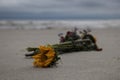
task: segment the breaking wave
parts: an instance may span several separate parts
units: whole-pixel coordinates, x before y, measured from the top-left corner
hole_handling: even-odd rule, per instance
[[[89,21],[91,20],[87,21],[78,20],[74,21],[76,20],[55,20],[57,21],[53,20],[55,21],[50,20],[46,21],[36,20],[16,20],[18,21],[12,20],[2,20],[4,21],[0,21],[0,29],[46,29],[61,28],[70,28],[74,27],[81,28],[87,27],[94,28],[100,28],[115,27],[120,27],[120,20],[99,20]]]

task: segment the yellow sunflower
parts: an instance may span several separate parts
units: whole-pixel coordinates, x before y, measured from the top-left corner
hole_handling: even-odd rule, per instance
[[[40,46],[39,49],[40,50],[39,53],[33,56],[34,60],[33,64],[35,65],[33,66],[40,67],[48,67],[49,66],[56,61],[55,58],[56,58],[56,54],[53,48],[49,46]]]

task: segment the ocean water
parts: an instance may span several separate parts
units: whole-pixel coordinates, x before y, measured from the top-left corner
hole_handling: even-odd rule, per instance
[[[120,27],[120,20],[44,20],[46,21],[42,20],[16,20],[18,21],[12,20],[1,20],[0,23],[0,29],[46,29],[61,28],[71,28],[75,27],[80,28],[87,28],[85,27],[94,28],[100,28],[115,27]]]

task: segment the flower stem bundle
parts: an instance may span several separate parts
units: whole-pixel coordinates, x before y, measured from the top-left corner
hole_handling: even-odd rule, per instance
[[[56,65],[57,62],[60,58],[58,54],[60,52],[71,52],[76,51],[91,50],[95,48],[93,47],[95,46],[91,45],[91,41],[87,39],[83,40],[80,40],[70,41],[58,44],[51,45],[45,46],[41,46],[37,48],[28,47],[27,50],[29,52],[33,52],[32,54],[28,54],[34,59],[33,65],[34,63],[34,66],[39,67],[49,67],[55,65]]]

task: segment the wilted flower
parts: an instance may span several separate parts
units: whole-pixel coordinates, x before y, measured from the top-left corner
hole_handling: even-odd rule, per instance
[[[56,63],[59,58],[54,49],[50,46],[40,46],[39,49],[40,50],[39,53],[33,56],[34,60],[33,64],[35,65],[33,66],[40,67],[48,67],[56,64]]]

